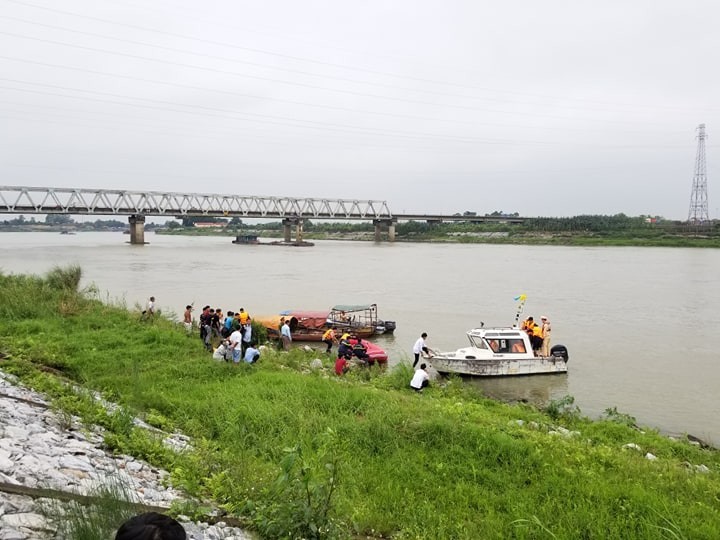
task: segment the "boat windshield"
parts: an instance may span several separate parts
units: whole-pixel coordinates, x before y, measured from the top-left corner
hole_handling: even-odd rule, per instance
[[[481,337],[477,336],[469,336],[472,345],[477,348],[482,349],[487,349],[488,347],[487,343]]]
[[[526,348],[523,340],[518,338],[516,339],[509,338],[488,339],[482,340],[476,337],[471,338],[471,340],[476,347],[484,349],[490,348],[495,353],[527,353]]]

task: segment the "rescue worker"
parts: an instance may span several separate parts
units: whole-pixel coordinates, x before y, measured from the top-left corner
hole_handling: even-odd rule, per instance
[[[535,325],[536,324],[532,316],[530,316],[525,320],[524,320],[522,324],[521,329],[524,330],[532,329]]]
[[[322,341],[327,345],[326,353],[330,354],[332,347],[333,343],[337,343],[338,342],[335,331],[338,329],[334,326],[333,326],[324,333],[322,337]]]
[[[367,348],[362,342],[361,338],[358,337],[356,343],[352,347],[353,355],[361,361],[366,362],[368,357],[367,352]]]
[[[534,326],[529,329],[531,342],[532,344],[533,350],[536,356],[539,356],[542,348],[543,340],[543,332],[542,327],[534,323]]]
[[[338,356],[346,356],[352,354],[352,347],[349,341],[350,337],[350,333],[344,333],[340,339],[338,350]]]

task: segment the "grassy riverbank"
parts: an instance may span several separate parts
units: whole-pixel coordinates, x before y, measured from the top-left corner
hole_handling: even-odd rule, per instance
[[[317,355],[297,350],[287,353],[266,351],[257,366],[233,366],[211,360],[195,336],[190,337],[168,320],[141,321],[138,314],[97,302],[92,291],[78,294],[79,268],[52,271],[47,277],[0,276],[0,366],[56,397],[56,405],[109,428],[106,442],[115,449],[140,455],[172,471],[173,479],[195,495],[211,497],[267,538],[330,537],[421,538],[720,538],[720,453],[663,437],[652,430],[637,430],[629,416],[608,410],[608,419],[595,423],[581,417],[568,400],[552,404],[545,413],[523,405],[509,406],[483,398],[452,379],[416,395],[407,388],[411,369],[361,372],[341,380],[309,365]],[[130,415],[139,414],[162,429],[180,429],[194,438],[194,452],[174,456],[156,440],[133,427]],[[63,376],[124,406],[115,414],[104,413],[88,395],[77,397],[56,381]]]

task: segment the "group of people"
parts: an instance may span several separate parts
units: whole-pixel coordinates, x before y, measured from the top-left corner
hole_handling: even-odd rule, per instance
[[[229,311],[225,315],[220,307],[215,309],[206,304],[199,316],[199,327],[200,337],[208,351],[213,351],[213,359],[231,361],[236,364],[242,360],[248,363],[254,363],[259,359],[260,353],[256,346],[256,342],[253,338],[252,320],[249,314],[241,307],[238,312]],[[183,322],[189,335],[193,330],[192,305],[186,305]],[[219,341],[218,347],[214,348],[213,344]]]
[[[543,356],[545,357],[550,355],[550,341],[552,328],[549,319],[544,314],[541,318],[541,324],[537,324],[531,316],[524,320],[522,324],[521,329],[527,332],[534,352],[536,356]]]
[[[358,365],[363,366],[367,366],[371,363],[367,351],[367,346],[360,337],[352,335],[348,332],[343,333],[338,339],[337,334],[337,327],[333,326],[326,331],[322,336],[322,340],[327,346],[326,353],[331,354],[333,344],[338,344],[338,349],[337,358],[335,364],[335,371],[337,375],[342,375],[349,371],[353,362]]]

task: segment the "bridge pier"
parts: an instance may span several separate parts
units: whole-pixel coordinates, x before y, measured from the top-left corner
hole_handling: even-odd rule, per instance
[[[303,224],[304,220],[301,218],[285,218],[282,220],[283,230],[284,242],[288,243],[292,243],[292,227],[295,227],[296,234],[296,238],[295,242],[299,244],[303,242],[302,235],[303,237]]]
[[[374,231],[374,239],[376,243],[382,241],[382,234],[383,230],[387,230],[387,238],[389,242],[395,242],[395,231],[396,219],[373,219]]]
[[[143,245],[148,243],[144,241],[144,231],[145,215],[136,215],[129,216],[130,242],[128,242],[132,245]]]

